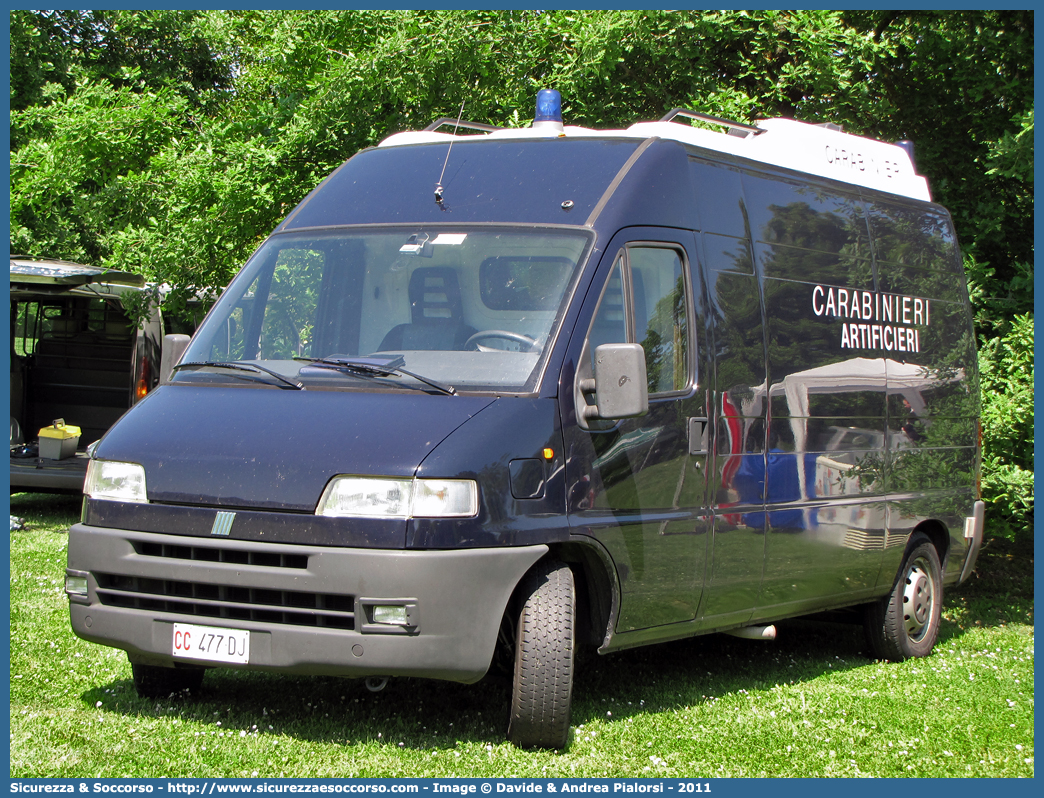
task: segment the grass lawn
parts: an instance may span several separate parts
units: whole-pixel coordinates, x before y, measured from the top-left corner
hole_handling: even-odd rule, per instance
[[[216,670],[208,672],[201,695],[184,700],[147,701],[136,697],[125,653],[80,641],[70,630],[63,580],[68,526],[79,517],[79,500],[29,494],[11,496],[12,513],[29,520],[28,529],[11,533],[11,705],[10,768],[12,777],[304,777],[461,777],[694,777],[807,776],[1028,777],[1034,775],[1033,541],[1016,544],[992,538],[983,549],[975,578],[947,595],[940,641],[932,657],[898,664],[869,661],[858,626],[800,621],[782,622],[776,642],[753,642],[716,634],[592,659],[580,665],[574,687],[573,740],[565,753],[520,751],[505,741],[510,683],[494,675],[471,687],[416,679],[392,680],[382,693],[369,693],[361,682]]]

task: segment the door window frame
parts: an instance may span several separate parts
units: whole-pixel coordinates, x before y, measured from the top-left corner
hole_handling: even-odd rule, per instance
[[[590,347],[590,336],[606,295],[613,270],[619,265],[621,269],[621,289],[623,294],[624,324],[627,343],[639,343],[634,300],[633,279],[631,271],[630,250],[638,248],[671,249],[678,254],[681,264],[687,337],[685,362],[686,378],[682,387],[671,391],[649,392],[650,401],[690,396],[698,383],[696,350],[695,319],[691,268],[687,250],[683,244],[675,241],[636,239],[624,242],[615,253],[586,332],[581,357],[582,367],[577,371],[589,371],[592,354]]]

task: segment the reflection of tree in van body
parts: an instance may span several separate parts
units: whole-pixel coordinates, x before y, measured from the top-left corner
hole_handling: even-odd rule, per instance
[[[837,342],[808,312],[808,281],[831,284],[851,289],[891,291],[900,285],[894,274],[900,274],[904,295],[922,297],[932,303],[933,312],[929,325],[917,325],[921,349],[917,360],[948,383],[955,369],[972,373],[975,361],[973,341],[963,311],[963,306],[950,303],[962,284],[953,236],[944,217],[868,201],[875,236],[878,284],[874,284],[865,238],[865,224],[859,204],[838,204],[847,210],[847,216],[819,211],[801,201],[785,206],[771,205],[772,216],[760,232],[770,246],[758,245],[759,264],[766,277],[766,305],[770,321],[769,364],[793,370],[814,367],[835,357]],[[887,263],[882,256],[900,261]]]
[[[818,367],[837,360],[838,339],[834,324],[826,325],[810,311],[808,283],[821,283],[865,289],[873,289],[873,273],[865,219],[860,204],[850,198],[834,195],[815,187],[795,187],[790,195],[813,195],[812,200],[768,205],[770,215],[759,231],[756,253],[760,270],[765,277],[764,288],[769,329],[767,339],[770,378],[775,382],[790,373]],[[880,415],[880,410],[867,408],[871,415]],[[851,410],[840,415],[856,415]]]
[[[968,359],[965,338],[971,335],[970,329],[965,335],[940,336],[932,352],[922,353],[921,377],[915,388],[895,378],[889,381],[886,411],[887,427],[887,452],[868,454],[857,461],[851,474],[865,484],[887,485],[889,493],[910,493],[914,498],[903,503],[902,512],[908,516],[939,517],[954,525],[971,512],[972,497],[966,487],[976,483],[975,453],[979,407],[978,381],[974,359]]]
[[[673,290],[658,301],[649,319],[645,337],[641,341],[645,354],[649,389],[650,393],[673,391],[683,389],[687,374],[687,318],[685,310],[685,297],[683,277],[679,274]]]
[[[761,311],[756,282],[754,275],[727,271],[711,271],[709,275],[711,316],[714,332],[715,357],[717,364],[717,384],[721,386],[761,384],[765,379],[764,350]]]
[[[828,212],[815,209],[808,202],[795,202],[784,205],[769,205],[768,209],[772,215],[761,231],[760,240],[766,243],[790,246],[802,249],[866,259],[871,257],[866,222],[859,205],[851,201],[838,204],[835,210]],[[796,193],[815,192],[820,191],[811,187],[806,189],[799,189]],[[865,276],[869,279],[871,275],[868,269]]]
[[[923,206],[911,207],[896,201],[869,198],[862,200],[820,187],[759,180],[747,177],[744,184],[761,199],[790,200],[765,203],[767,217],[751,219],[758,240],[766,244],[787,246],[854,259],[841,265],[826,263],[821,277],[815,273],[820,270],[814,261],[806,263],[800,272],[775,272],[765,267],[765,274],[792,279],[830,283],[854,288],[871,289],[869,230],[873,235],[873,256],[878,264],[876,290],[940,300],[957,301],[962,300],[963,280],[953,280],[954,275],[963,276],[952,229],[946,216],[940,213],[925,213]]]
[[[965,302],[964,276],[953,233],[948,220],[942,215],[925,213],[921,210],[879,201],[867,204],[871,228],[874,234],[879,290],[887,292],[924,297],[935,301]]]
[[[859,460],[849,474],[865,483],[887,484],[887,492],[910,495],[898,507],[905,518],[934,517],[944,520],[951,528],[959,527],[964,517],[970,515],[975,498],[968,486],[976,484],[977,474],[973,448],[923,448],[893,449],[886,454],[871,453]],[[934,439],[943,442],[947,426],[954,424],[954,420],[944,419],[928,428],[938,427]],[[886,481],[880,478],[886,474]]]
[[[973,499],[966,487],[977,483],[978,467],[975,458],[980,397],[971,329],[960,331],[942,323],[941,312],[932,321],[940,324],[930,339],[924,373],[932,378],[931,386],[920,391],[918,397],[923,404],[912,423],[914,435],[909,437],[909,445],[892,451],[888,469],[890,490],[901,492],[942,491],[941,496],[920,498],[909,505],[909,511],[917,514],[943,516],[953,526],[970,513]],[[902,426],[904,409],[890,414],[890,427]],[[951,493],[949,489],[965,488],[963,492]]]
[[[917,411],[901,410],[901,393],[890,395],[887,381],[858,390],[818,393],[810,397],[805,427],[807,452],[818,449],[823,431],[846,427],[872,432],[870,448],[847,454],[848,467],[839,476],[846,484],[831,486],[841,493],[889,490],[916,492],[968,484],[974,449],[973,420],[977,412],[974,346],[963,308],[951,299],[961,283],[957,272],[942,269],[956,262],[953,242],[941,217],[930,217],[918,228],[911,214],[892,214],[870,202],[882,241],[876,252],[905,262],[879,261],[875,276],[862,202],[812,187],[784,186],[779,192],[793,201],[765,204],[755,227],[754,252],[763,281],[767,326],[767,382],[760,362],[760,326],[752,267],[741,239],[726,253],[721,253],[723,236],[704,236],[716,246],[709,250],[719,365],[719,385],[766,385],[778,383],[791,374],[829,366],[842,360],[840,319],[813,314],[810,299],[814,284],[881,293],[903,285],[905,295],[926,298],[933,306],[929,323],[917,326],[922,351],[916,354],[871,350],[850,352],[853,357],[887,358],[919,367],[924,374],[909,389]],[[783,451],[794,450],[790,408],[784,395],[774,398],[769,447]],[[777,189],[745,178],[745,185],[763,193]],[[966,501],[954,500],[953,512],[967,512]],[[929,505],[938,513],[938,499],[926,499],[925,515]]]
[[[955,241],[949,220],[941,214],[927,213],[921,207],[908,207],[897,202],[873,201],[867,203],[868,216],[874,239],[876,256],[879,260],[950,273],[958,272],[961,264],[956,258]]]
[[[810,284],[834,285],[852,290],[894,292],[925,298],[933,304],[929,324],[917,326],[922,351],[916,354],[890,352],[885,356],[921,367],[923,374],[916,388],[906,388],[914,402],[903,408],[904,395],[883,382],[877,389],[818,395],[809,401],[808,445],[816,449],[814,430],[833,423],[876,431],[874,448],[850,454],[852,466],[838,476],[846,483],[832,486],[841,493],[887,490],[915,494],[972,484],[977,387],[973,339],[961,305],[953,301],[961,283],[952,237],[943,218],[867,203],[874,221],[877,275],[872,270],[862,203],[835,200],[832,212],[817,210],[824,198],[820,196],[815,203],[795,202],[768,206],[772,216],[762,224],[754,250],[763,276],[768,330],[767,340],[770,383],[777,383],[788,375],[837,363],[839,355],[838,321],[811,313]],[[942,498],[930,495],[904,506],[904,512],[917,515],[968,514],[969,497]],[[790,410],[784,398],[773,405],[771,433],[788,432]],[[869,350],[859,356],[878,358],[886,353]],[[773,446],[787,446],[776,434]]]

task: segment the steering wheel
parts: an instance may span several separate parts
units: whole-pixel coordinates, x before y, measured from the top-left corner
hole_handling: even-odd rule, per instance
[[[474,345],[477,347],[479,341],[492,338],[508,340],[520,344],[520,351],[525,352],[531,351],[536,348],[537,343],[535,339],[527,335],[503,330],[484,330],[476,333],[470,336],[465,343],[465,349],[469,349]]]

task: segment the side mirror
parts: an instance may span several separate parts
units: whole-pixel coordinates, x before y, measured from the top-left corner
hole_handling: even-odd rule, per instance
[[[583,419],[620,419],[645,415],[648,411],[648,390],[645,354],[641,345],[636,343],[611,343],[598,346],[595,351],[594,364],[594,379],[583,380],[579,387],[583,393],[595,393],[597,405],[583,408]]]
[[[189,343],[190,336],[182,334],[169,334],[164,336],[160,360],[160,385],[168,383],[174,366],[179,362]]]

